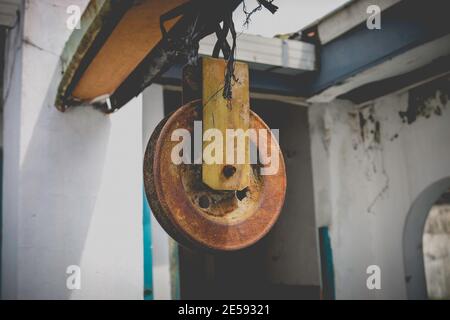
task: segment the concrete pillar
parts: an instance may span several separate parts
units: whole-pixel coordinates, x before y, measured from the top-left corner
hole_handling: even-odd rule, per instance
[[[170,257],[169,254],[169,237],[159,224],[152,213],[151,215],[152,262],[153,280],[153,296],[155,300],[166,300],[171,299]],[[144,151],[152,133],[158,124],[164,117],[164,110],[163,87],[159,85],[153,85],[143,92],[143,101],[144,105],[143,112],[143,141]]]
[[[66,26],[67,7],[74,4],[84,8],[88,0],[52,0],[48,1],[27,1],[21,15],[23,34],[8,50],[14,56],[10,93],[5,104],[3,211],[2,295],[8,299],[143,299],[142,200],[142,96],[137,97],[121,110],[113,115],[105,115],[89,107],[80,107],[61,113],[55,109],[53,104],[61,75],[60,54],[71,32]],[[81,289],[69,290],[66,283],[70,275],[66,273],[68,266],[79,267]]]

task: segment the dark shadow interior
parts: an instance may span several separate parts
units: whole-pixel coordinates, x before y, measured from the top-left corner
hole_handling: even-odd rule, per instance
[[[251,247],[235,252],[215,254],[192,251],[183,247],[179,247],[180,299],[319,299],[321,295],[318,256],[317,233],[315,223],[310,153],[309,148],[309,133],[307,121],[307,108],[300,106],[294,106],[280,102],[261,100],[251,100],[251,107],[270,127],[280,129],[280,143],[285,160],[288,177],[294,177],[289,181],[285,205],[280,217],[273,229],[261,240]],[[181,106],[181,96],[180,92],[166,90],[164,96],[165,111],[166,115]]]

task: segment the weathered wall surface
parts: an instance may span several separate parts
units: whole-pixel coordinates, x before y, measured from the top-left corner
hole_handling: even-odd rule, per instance
[[[336,295],[338,299],[373,299],[377,298],[402,299],[407,297],[404,267],[403,236],[405,221],[412,203],[425,188],[437,181],[450,175],[450,122],[449,81],[437,81],[406,92],[382,97],[367,105],[358,107],[347,101],[337,101],[324,105],[313,105],[309,110],[316,213],[319,226],[329,225],[332,243],[335,269]],[[368,290],[366,283],[368,276],[365,271],[370,264],[381,267],[381,290]]]
[[[8,299],[64,299],[68,298],[141,299],[143,295],[142,220],[142,149],[141,98],[137,98],[117,114],[106,116],[89,107],[70,110],[63,114],[57,111],[53,105],[61,73],[59,58],[65,43],[72,31],[66,27],[67,7],[74,4],[84,8],[88,0],[64,0],[38,1],[25,1],[21,17],[23,33],[9,48],[9,55],[16,57],[8,60],[8,68],[14,68],[10,91],[5,106],[3,212],[2,296]],[[81,267],[81,289],[71,291],[66,288],[66,270],[71,264]]]
[[[425,227],[423,238],[423,249],[426,274],[427,286],[428,295],[430,299],[450,299],[450,205],[437,205],[432,208],[429,214]]]
[[[171,300],[171,294],[170,264],[169,249],[169,245],[170,239],[168,235],[160,225],[152,213],[150,218],[152,259],[153,291],[153,300]],[[164,110],[163,87],[154,83],[143,92],[143,110],[142,114],[143,132],[143,153],[145,149],[155,128],[164,117]]]
[[[279,219],[267,237],[268,241],[267,253],[269,257],[266,262],[271,282],[278,284],[308,287],[316,296],[311,293],[311,297],[317,297],[320,284],[320,266],[319,259],[318,230],[314,210],[314,197],[312,188],[313,180],[311,169],[311,163],[309,139],[307,108],[273,101],[252,100],[252,108],[266,123],[272,129],[278,129],[280,145],[283,153],[288,181],[284,206]]]

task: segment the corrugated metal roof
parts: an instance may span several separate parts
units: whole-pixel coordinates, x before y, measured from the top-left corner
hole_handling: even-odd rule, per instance
[[[236,59],[248,63],[252,69],[271,72],[294,75],[302,73],[306,71],[313,71],[316,69],[315,58],[315,45],[300,41],[275,38],[270,38],[254,35],[244,34],[240,34],[237,39],[237,46]],[[199,53],[206,56],[211,55],[217,39],[216,35],[210,35],[200,41],[200,48]],[[228,41],[231,43],[231,36]]]

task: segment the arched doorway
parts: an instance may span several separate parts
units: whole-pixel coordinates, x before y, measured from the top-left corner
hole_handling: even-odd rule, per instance
[[[450,176],[434,183],[425,189],[417,198],[412,205],[408,214],[404,230],[403,241],[405,269],[405,279],[408,299],[428,299],[427,287],[425,269],[423,250],[423,236],[425,225],[431,209],[434,205],[450,187]]]

